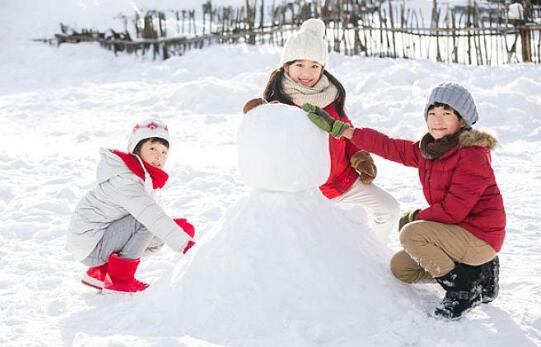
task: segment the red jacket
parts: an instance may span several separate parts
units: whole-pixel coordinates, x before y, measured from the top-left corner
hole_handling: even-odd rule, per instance
[[[328,179],[324,184],[319,187],[321,191],[327,198],[331,199],[341,195],[347,191],[354,183],[358,176],[357,172],[350,166],[350,157],[359,150],[356,146],[352,144],[349,140],[343,137],[339,139],[329,136],[329,147],[331,163],[331,171]],[[334,102],[324,108],[324,110],[334,118],[350,125],[352,125],[350,120],[346,117],[344,118],[340,118]]]
[[[473,130],[461,134],[458,145],[450,149],[439,158],[434,160],[425,159],[421,154],[418,142],[394,139],[369,128],[355,129],[351,142],[360,148],[404,165],[418,168],[420,181],[423,187],[423,193],[430,207],[421,210],[417,215],[417,219],[457,225],[465,229],[478,238],[486,242],[499,252],[502,246],[505,235],[506,218],[503,201],[491,165],[491,156],[490,151],[496,144],[496,139],[487,133]]]

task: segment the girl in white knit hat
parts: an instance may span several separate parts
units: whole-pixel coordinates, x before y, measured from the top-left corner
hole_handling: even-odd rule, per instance
[[[97,168],[97,185],[86,194],[78,204],[72,216],[67,238],[67,248],[77,259],[89,267],[82,280],[83,284],[108,292],[137,292],[147,288],[149,284],[136,280],[134,276],[143,254],[157,250],[165,243],[177,252],[185,253],[193,245],[194,227],[183,218],[172,219],[162,209],[158,194],[168,179],[168,175],[163,169],[166,164],[170,140],[168,127],[158,119],[150,119],[136,124],[130,135],[128,145],[128,153],[103,148],[100,152],[101,158]]]
[[[309,19],[303,23],[299,31],[293,34],[288,40],[282,52],[280,67],[273,71],[263,93],[263,98],[268,102],[277,102],[301,106],[306,103],[317,105],[329,113],[332,117],[345,123],[351,125],[344,109],[346,93],[342,85],[326,68],[328,60],[327,44],[324,38],[325,34],[325,25],[320,19]],[[331,161],[331,169],[329,178],[320,188],[321,192],[328,198],[341,202],[359,204],[367,208],[372,212],[374,228],[378,237],[385,240],[399,219],[399,204],[390,194],[371,182],[376,176],[376,168],[369,153],[360,150],[348,140],[344,138],[329,137],[329,146]]]

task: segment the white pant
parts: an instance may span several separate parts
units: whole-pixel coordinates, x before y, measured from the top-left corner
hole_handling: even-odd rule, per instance
[[[372,183],[367,185],[362,184],[358,178],[350,189],[343,194],[332,200],[340,203],[359,204],[368,209],[372,215],[372,224],[376,235],[381,241],[386,241],[391,231],[398,229],[398,221],[400,217],[400,206],[397,200],[389,193]]]

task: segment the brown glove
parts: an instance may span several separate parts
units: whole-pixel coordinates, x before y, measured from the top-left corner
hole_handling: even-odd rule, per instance
[[[359,151],[353,155],[350,160],[351,166],[357,171],[360,176],[360,179],[363,184],[369,184],[376,178],[377,174],[377,169],[375,165],[374,161],[369,152],[363,151]]]

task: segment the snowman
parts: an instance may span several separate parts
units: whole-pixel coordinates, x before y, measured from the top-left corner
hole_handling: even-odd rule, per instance
[[[160,315],[167,317],[167,325],[184,334],[226,346],[263,346],[358,345],[369,337],[373,343],[391,343],[393,337],[400,341],[399,332],[389,338],[389,328],[411,335],[409,328],[401,323],[401,319],[416,319],[415,306],[408,298],[408,290],[392,277],[388,268],[390,251],[377,240],[369,228],[345,217],[344,211],[323,197],[318,188],[328,177],[330,166],[327,135],[313,125],[301,109],[283,104],[264,104],[253,109],[243,118],[238,133],[238,155],[241,178],[251,190],[225,212],[221,220],[184,262],[178,264],[172,274],[148,293],[153,306],[167,307],[167,312],[160,311]],[[343,336],[355,339],[343,341]]]

